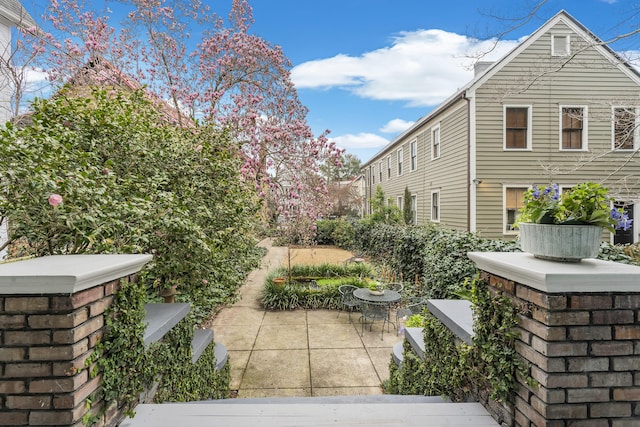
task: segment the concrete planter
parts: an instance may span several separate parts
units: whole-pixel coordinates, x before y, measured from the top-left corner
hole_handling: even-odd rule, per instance
[[[521,246],[522,250],[542,259],[565,262],[578,262],[584,258],[594,258],[598,256],[602,234],[602,228],[597,226],[583,225],[567,225],[519,223]]]

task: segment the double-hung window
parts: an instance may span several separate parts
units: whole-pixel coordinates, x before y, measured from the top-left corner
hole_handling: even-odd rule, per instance
[[[390,179],[391,177],[392,165],[391,156],[388,156],[387,159],[387,179]]]
[[[614,150],[632,150],[635,148],[638,137],[638,124],[636,109],[633,107],[614,107],[613,112],[613,125],[612,123],[613,147]]]
[[[379,182],[381,183],[383,180],[383,163],[381,159],[379,162],[378,168],[379,166]]]
[[[432,159],[436,159],[440,157],[441,147],[441,140],[440,125],[435,125],[431,130],[431,145]]]
[[[401,148],[397,150],[397,168],[398,168],[397,172],[398,176],[401,176],[403,173],[403,149]]]
[[[417,195],[412,195],[411,198],[412,219],[412,225],[417,225],[417,212],[418,208],[417,199]]]
[[[403,209],[403,196],[398,196],[397,199],[397,208],[402,211]]]
[[[376,175],[375,169],[375,165],[372,165],[371,168],[371,173],[372,185],[375,184],[376,180],[375,173]]]
[[[410,165],[411,171],[413,171],[417,170],[417,139],[415,139],[411,141],[410,146],[410,154],[411,158],[410,161],[411,161]]]
[[[431,221],[434,222],[440,222],[440,190],[435,190],[431,192]]]
[[[508,186],[504,188],[504,234],[516,234],[517,232],[515,225],[519,216],[519,212],[523,205],[524,194],[528,189],[528,187],[513,186],[513,187]]]
[[[504,150],[530,150],[532,137],[531,128],[531,106],[504,106]]]
[[[561,106],[560,117],[560,144],[561,150],[587,150],[587,106]]]

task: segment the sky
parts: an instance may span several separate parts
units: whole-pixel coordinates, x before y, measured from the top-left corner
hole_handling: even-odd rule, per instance
[[[337,145],[365,162],[401,133],[468,82],[473,76],[473,64],[479,54],[484,54],[481,60],[497,60],[560,10],[565,10],[604,41],[639,27],[640,13],[640,0],[548,0],[525,25],[514,28],[514,18],[527,16],[539,1],[535,0],[458,0],[454,2],[421,0],[250,0],[255,21],[250,31],[273,44],[279,45],[292,63],[291,75],[303,104],[309,109],[307,120],[316,136],[329,129],[329,136]],[[226,16],[232,0],[202,0],[219,15]],[[621,52],[639,50],[638,38],[619,41],[611,47]],[[31,0],[23,0],[23,5],[35,18],[39,15]],[[492,38],[509,30],[492,51]]]

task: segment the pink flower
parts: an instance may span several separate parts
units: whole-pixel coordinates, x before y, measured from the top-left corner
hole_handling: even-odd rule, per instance
[[[203,146],[202,145],[198,145],[196,148],[196,151],[201,152],[203,148]]]
[[[62,203],[62,196],[61,196],[58,194],[51,194],[48,199],[48,203],[52,206],[56,207],[57,206],[61,203]]]
[[[203,285],[207,285],[208,284],[208,280],[207,279],[203,279],[202,281]]]

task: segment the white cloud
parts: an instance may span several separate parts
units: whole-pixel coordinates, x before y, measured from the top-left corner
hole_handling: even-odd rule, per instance
[[[414,124],[415,122],[411,121],[407,121],[400,119],[394,119],[389,121],[386,125],[379,129],[382,133],[396,134],[400,133],[404,131]]]
[[[388,144],[389,140],[375,134],[369,133],[360,133],[356,135],[352,134],[347,134],[333,138],[332,139],[338,147],[346,149],[351,149],[374,148],[382,147]]]
[[[368,52],[356,57],[342,54],[329,58],[305,62],[293,68],[292,79],[298,88],[308,88],[325,89],[336,87],[345,89],[365,99],[403,101],[412,106],[430,106],[438,104],[453,93],[473,77],[472,65],[479,53],[490,52],[482,60],[494,60],[501,57],[519,43],[515,41],[500,42],[494,49],[494,41],[490,40],[483,41],[457,34],[435,29],[410,32],[403,32],[394,38],[391,46]]]

